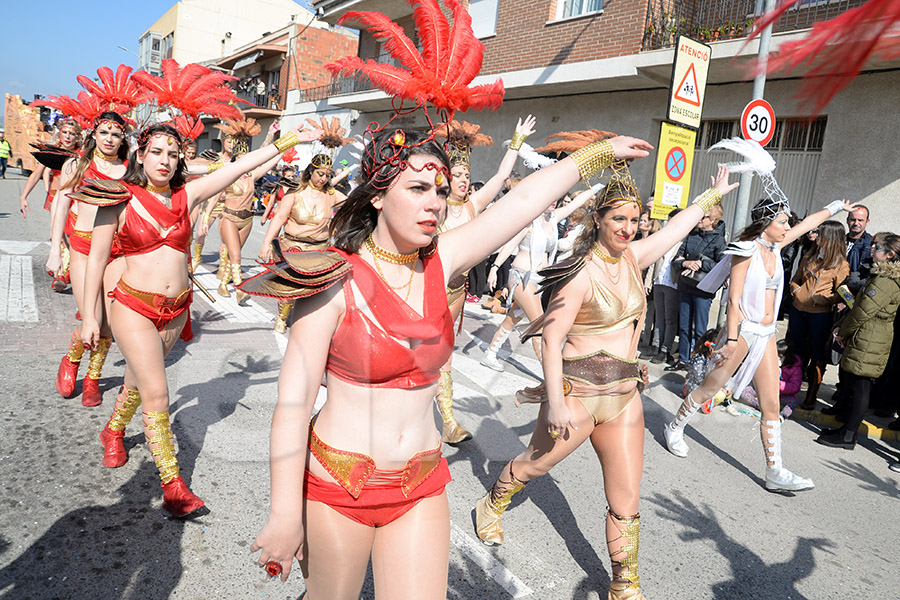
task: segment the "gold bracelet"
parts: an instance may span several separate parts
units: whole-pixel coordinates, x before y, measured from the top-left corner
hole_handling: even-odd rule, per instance
[[[583,181],[587,182],[592,177],[610,166],[615,159],[615,153],[613,148],[608,140],[602,140],[590,144],[570,154],[570,158],[574,160],[577,166]]]
[[[291,130],[280,137],[272,144],[278,149],[279,153],[282,153],[294,146],[298,145],[301,141],[295,131]]]
[[[716,188],[709,188],[694,200],[693,204],[699,205],[706,213],[714,206],[720,203],[723,194]]]
[[[202,223],[204,224],[208,224],[209,222],[210,217],[209,213],[204,212],[202,216]]]
[[[215,162],[207,165],[207,174],[210,174],[223,167],[223,163],[221,162]]]
[[[509,145],[509,149],[512,150],[519,151],[521,148],[527,137],[523,132],[515,131],[511,141]]]

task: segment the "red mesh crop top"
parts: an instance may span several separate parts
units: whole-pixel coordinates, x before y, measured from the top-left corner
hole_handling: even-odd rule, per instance
[[[125,209],[125,222],[118,234],[118,239],[125,256],[148,253],[164,245],[188,254],[191,235],[191,224],[187,209],[187,195],[184,188],[174,189],[172,195],[172,209],[168,208],[151,193],[142,187],[130,184],[126,184],[132,194],[164,230],[169,229],[165,235],[160,234],[157,226],[145,219],[129,205]]]
[[[419,315],[391,290],[369,264],[359,256],[331,248],[346,258],[353,266],[352,275],[346,277],[342,283],[346,302],[346,312],[332,339],[326,366],[326,370],[337,378],[359,386],[408,389],[431,384],[440,377],[440,368],[450,356],[454,341],[453,324],[446,298],[442,265],[437,251],[423,258],[425,283],[424,316]],[[379,325],[370,320],[355,304],[350,284],[351,278],[365,298]],[[397,339],[421,340],[412,350],[400,344]]]

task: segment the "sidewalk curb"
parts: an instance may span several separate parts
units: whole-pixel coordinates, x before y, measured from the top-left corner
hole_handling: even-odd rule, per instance
[[[798,408],[793,411],[791,418],[800,421],[804,421],[816,425],[834,428],[840,427],[843,423],[829,415],[825,415],[820,412],[800,409]],[[900,431],[896,431],[885,428],[879,427],[869,422],[864,420],[858,430],[858,435],[887,442],[891,442],[896,443],[900,442]]]

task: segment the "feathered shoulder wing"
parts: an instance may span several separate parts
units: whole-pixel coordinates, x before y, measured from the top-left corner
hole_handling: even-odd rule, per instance
[[[76,153],[58,146],[41,143],[31,143],[30,145],[35,149],[31,154],[42,165],[53,170],[61,170],[66,161],[77,155]]]
[[[264,265],[265,271],[246,280],[239,286],[242,291],[252,295],[283,299],[298,299],[314,295],[327,289],[344,278],[351,271],[352,266],[345,258],[335,251],[302,251],[294,249],[282,249],[277,238],[273,243],[275,260],[274,264]]]
[[[132,193],[125,184],[117,180],[86,179],[83,185],[75,192],[68,195],[70,198],[96,206],[111,206],[123,203],[131,199]]]

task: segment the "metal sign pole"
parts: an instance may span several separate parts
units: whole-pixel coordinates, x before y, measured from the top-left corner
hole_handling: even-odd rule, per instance
[[[741,176],[737,199],[731,225],[731,239],[734,240],[736,235],[746,226],[749,209],[750,190],[752,179],[752,173],[744,172]],[[752,100],[763,99],[766,80],[766,72],[772,32],[771,24],[759,35],[759,43],[757,63],[758,73],[755,78],[752,93]],[[775,5],[775,0],[757,0],[757,15],[761,15],[772,10]],[[724,291],[720,297],[720,303],[718,321],[721,326],[725,321],[727,303],[726,294]],[[774,128],[775,124],[770,125]]]

